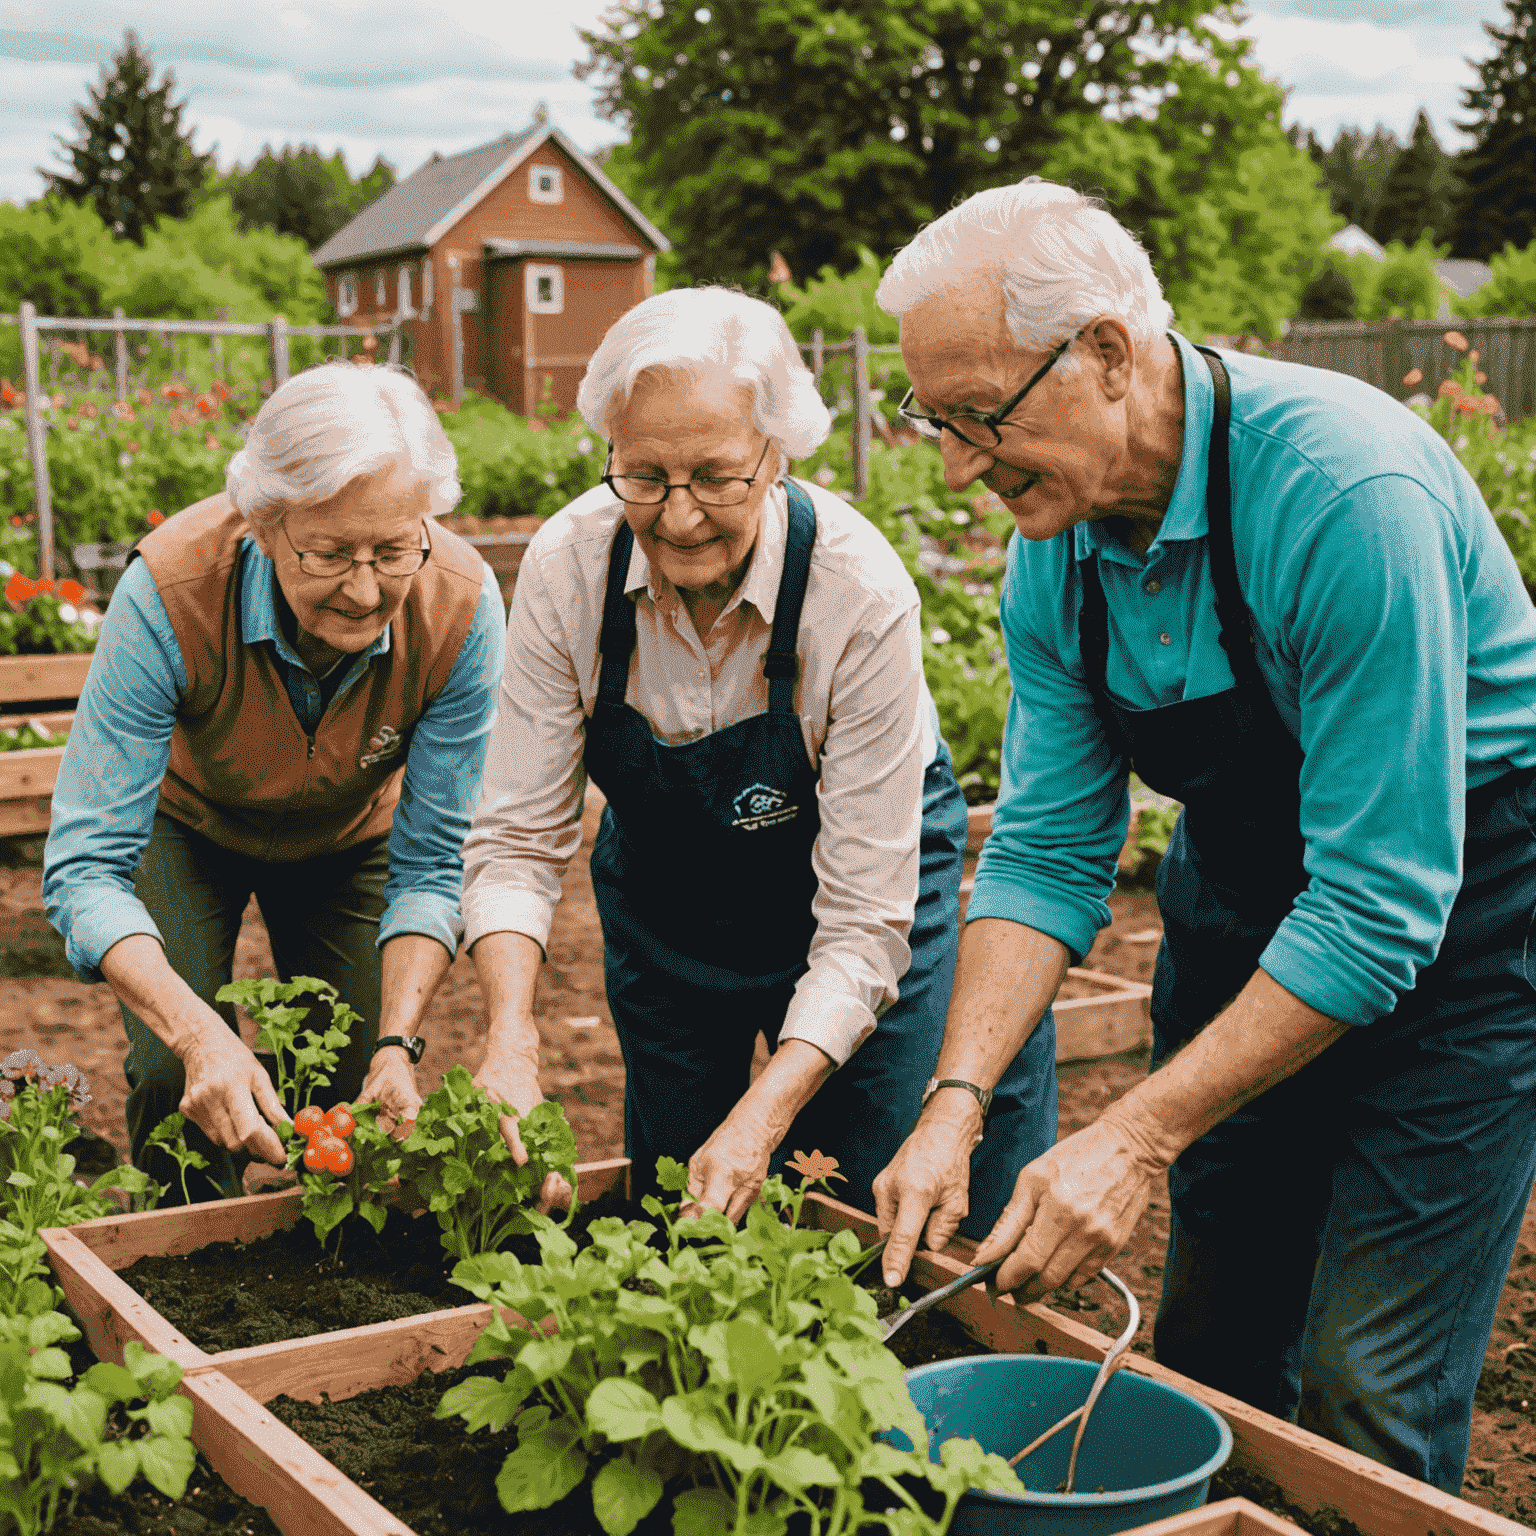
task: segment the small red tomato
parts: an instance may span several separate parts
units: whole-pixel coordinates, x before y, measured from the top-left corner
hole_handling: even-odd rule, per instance
[[[349,1138],[356,1126],[356,1118],[346,1105],[335,1105],[324,1117],[324,1124],[331,1133],[342,1140]]]
[[[326,1149],[312,1141],[305,1149],[302,1155],[303,1164],[308,1171],[317,1173],[322,1171],[326,1166]]]
[[[295,1130],[312,1140],[325,1123],[324,1113],[318,1106],[310,1105],[299,1110],[294,1119]]]
[[[353,1169],[355,1159],[351,1148],[341,1141],[323,1143],[318,1149],[319,1155],[326,1170],[337,1176],[344,1176]]]

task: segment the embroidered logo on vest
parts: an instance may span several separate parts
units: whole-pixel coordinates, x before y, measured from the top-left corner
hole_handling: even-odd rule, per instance
[[[392,727],[384,726],[370,739],[368,744],[371,750],[363,754],[359,759],[359,768],[364,769],[398,756],[405,750],[406,740]]]
[[[786,796],[782,791],[760,784],[753,784],[739,793],[732,802],[736,818],[731,825],[746,830],[761,830],[793,819],[799,814],[800,806],[786,804]]]

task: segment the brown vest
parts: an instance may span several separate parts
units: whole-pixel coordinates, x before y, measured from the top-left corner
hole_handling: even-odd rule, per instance
[[[188,686],[178,708],[158,809],[222,846],[264,860],[293,862],[389,832],[414,725],[445,686],[473,621],[481,590],[482,558],[465,540],[433,524],[431,557],[412,581],[406,601],[391,623],[390,650],[369,660],[368,672],[330,702],[311,742],[294,713],[270,644],[247,645],[241,637],[240,545],[249,525],[222,493],[194,505],[165,522],[139,544],[181,648]]]

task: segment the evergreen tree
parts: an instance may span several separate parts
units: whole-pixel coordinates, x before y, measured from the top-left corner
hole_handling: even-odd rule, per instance
[[[1413,247],[1425,233],[1447,241],[1453,226],[1460,185],[1451,161],[1436,138],[1425,111],[1419,109],[1409,144],[1394,158],[1385,181],[1373,236],[1382,244],[1396,240]]]
[[[1333,211],[1384,244],[1388,237],[1379,232],[1388,180],[1403,149],[1393,133],[1379,124],[1368,137],[1358,126],[1340,129],[1332,146],[1326,152],[1308,130],[1304,147],[1320,167]]]
[[[1509,244],[1522,249],[1536,239],[1536,6],[1529,0],[1505,0],[1506,26],[1483,25],[1497,51],[1477,66],[1480,83],[1463,91],[1463,106],[1472,118],[1457,125],[1475,139],[1458,166],[1465,187],[1455,224],[1454,253],[1482,260]]]
[[[125,32],[123,49],[113,57],[111,72],[103,67],[99,87],[90,90],[91,106],[76,106],[74,117],[79,137],[74,143],[59,139],[74,169],[68,176],[39,168],[50,193],[59,193],[78,203],[90,201],[108,228],[142,246],[146,233],[161,215],[180,219],[193,207],[214,156],[197,154],[190,146],[191,130],[182,128],[181,117],[185,104],[170,101],[175,78],[169,69],[156,87],[152,60],[131,28]]]
[[[209,194],[228,191],[243,230],[266,228],[300,237],[313,251],[395,182],[394,168],[380,156],[367,176],[353,182],[340,151],[327,160],[314,145],[285,146],[276,155],[268,144],[249,169],[236,169],[207,188]]]

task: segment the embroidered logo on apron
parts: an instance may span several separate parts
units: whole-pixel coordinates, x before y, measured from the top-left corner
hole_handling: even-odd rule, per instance
[[[384,726],[370,739],[368,744],[371,750],[363,754],[359,759],[359,768],[367,768],[388,760],[399,755],[405,750],[407,740],[391,727]]]
[[[786,795],[781,791],[762,784],[753,784],[739,793],[733,801],[734,820],[730,825],[745,830],[761,830],[793,819],[799,814],[800,806],[786,804]]]

